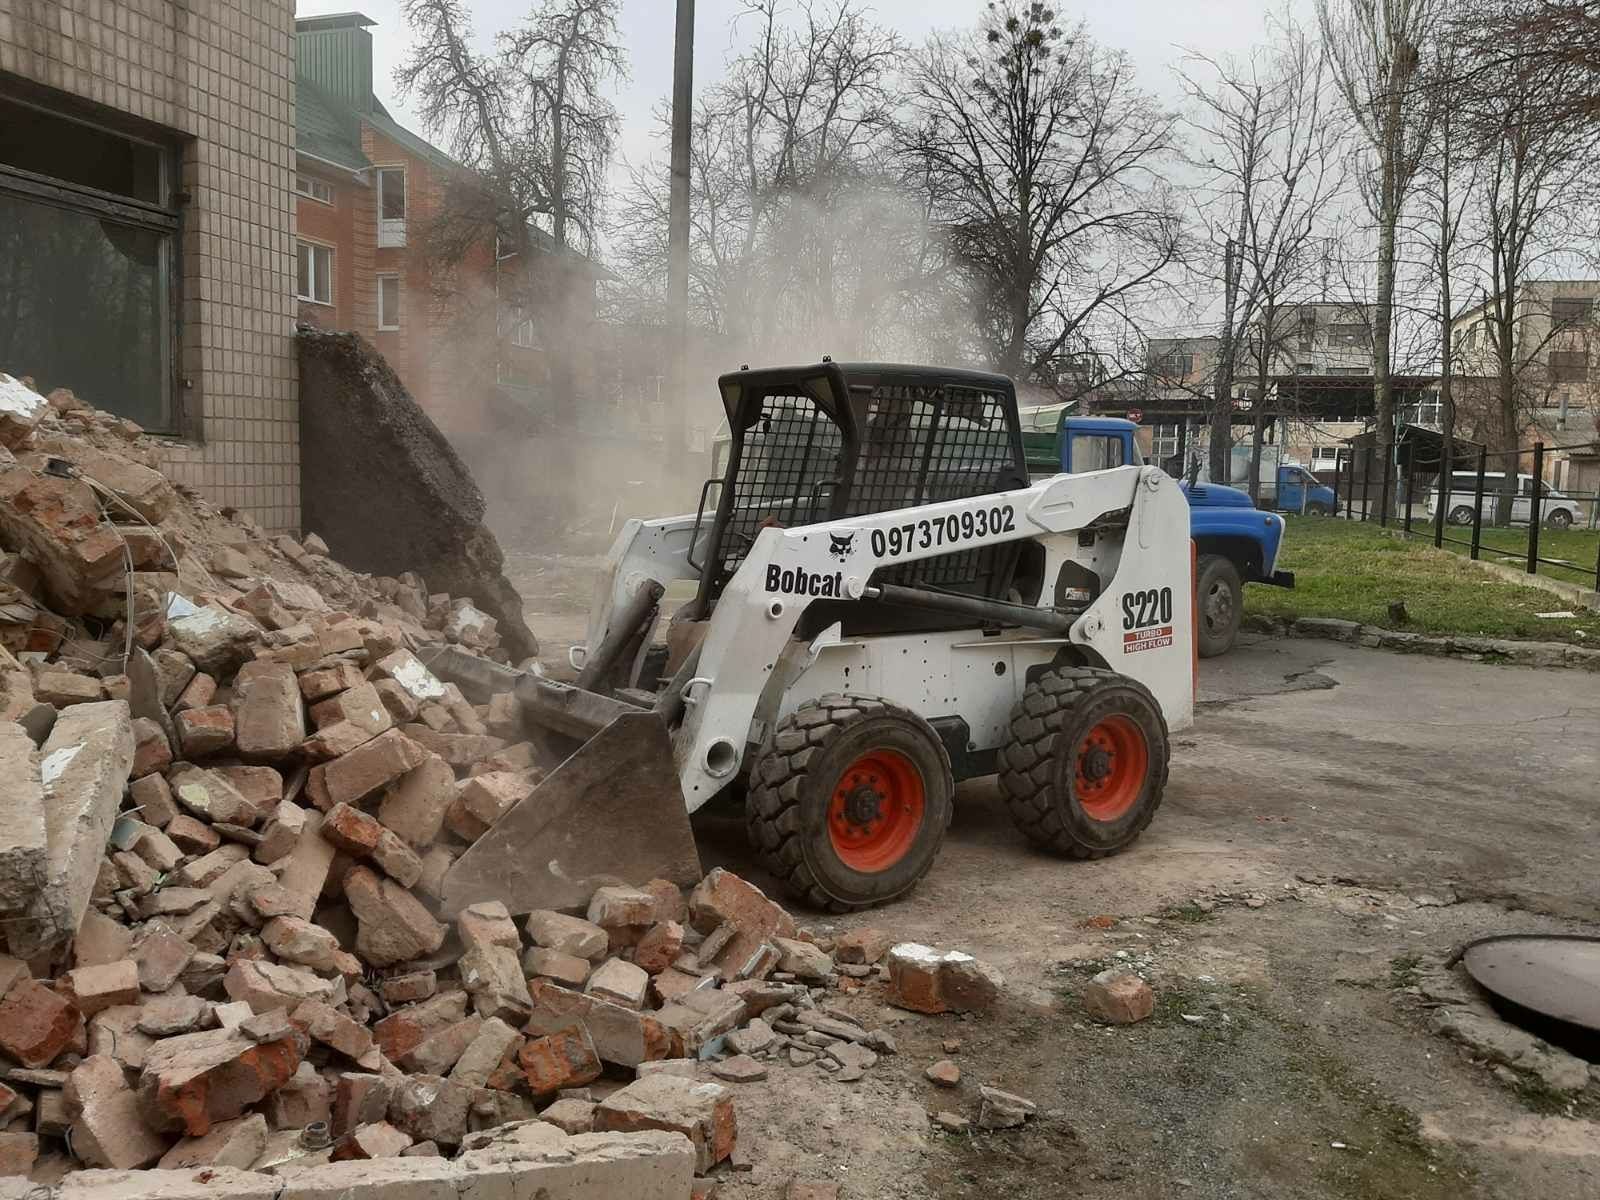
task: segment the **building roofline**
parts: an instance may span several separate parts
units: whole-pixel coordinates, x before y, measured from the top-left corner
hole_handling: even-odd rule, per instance
[[[295,29],[296,33],[327,29],[344,28],[363,28],[376,26],[378,22],[362,13],[352,11],[348,12],[296,18]]]

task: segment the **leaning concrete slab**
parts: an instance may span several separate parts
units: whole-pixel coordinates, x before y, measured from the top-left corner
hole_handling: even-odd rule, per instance
[[[128,702],[114,700],[74,705],[61,714],[40,753],[39,765],[45,805],[48,848],[44,885],[29,908],[27,918],[10,927],[10,948],[14,956],[27,959],[74,935],[87,910],[105,848],[133,764],[135,744]]]
[[[430,589],[466,597],[496,619],[503,642],[516,660],[538,653],[537,641],[523,619],[521,599],[503,574],[503,551],[483,522],[486,503],[469,470],[381,355],[356,334],[309,331],[299,333],[302,507],[304,529],[322,536],[337,558],[351,568],[390,576],[416,570]]]
[[[8,723],[0,726],[0,914],[22,911],[37,896],[44,882],[48,850],[43,793],[33,742],[20,724]]]
[[[282,1182],[270,1175],[226,1167],[203,1167],[184,1170],[86,1170],[69,1173],[61,1181],[55,1200],[217,1200],[220,1196],[232,1200],[275,1200]]]

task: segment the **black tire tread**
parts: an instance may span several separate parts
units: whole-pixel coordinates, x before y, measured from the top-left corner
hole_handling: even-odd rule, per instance
[[[1068,714],[1097,686],[1108,681],[1134,682],[1112,670],[1090,667],[1056,667],[1031,681],[1011,713],[1009,733],[999,752],[999,785],[1014,824],[1035,844],[1069,858],[1087,860],[1105,857],[1119,849],[1088,847],[1073,838],[1061,822],[1050,796],[1054,763],[1050,742],[1064,726]],[[1156,796],[1128,842],[1132,841],[1149,825],[1159,807],[1169,777],[1170,748],[1160,758]]]
[[[873,907],[871,903],[849,903],[838,901],[823,891],[805,861],[800,842],[802,827],[800,792],[809,762],[819,748],[854,723],[872,716],[898,715],[920,724],[920,718],[908,710],[875,697],[831,693],[805,703],[778,723],[753,764],[746,806],[747,833],[750,846],[791,897],[816,910],[837,914],[860,911]],[[947,772],[949,768],[948,755],[939,743]]]

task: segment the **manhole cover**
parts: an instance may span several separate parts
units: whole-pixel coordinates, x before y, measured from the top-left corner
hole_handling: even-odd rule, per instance
[[[1564,1042],[1573,1038],[1587,1042],[1600,1033],[1600,938],[1562,935],[1501,935],[1478,940],[1467,946],[1461,959],[1470,976],[1507,1010],[1506,1015],[1526,1027],[1550,1023],[1550,1030],[1531,1030]]]

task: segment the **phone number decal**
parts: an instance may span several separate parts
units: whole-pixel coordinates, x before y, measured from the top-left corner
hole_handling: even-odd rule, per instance
[[[1012,505],[1008,504],[985,509],[975,509],[937,519],[925,519],[886,529],[871,530],[871,550],[877,558],[891,558],[916,551],[958,545],[963,542],[1001,533],[1015,532],[1015,513]]]

